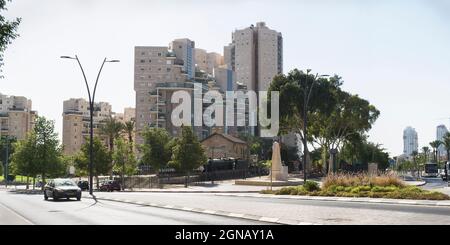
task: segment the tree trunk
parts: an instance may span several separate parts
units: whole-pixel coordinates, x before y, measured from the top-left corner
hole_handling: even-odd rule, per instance
[[[27,173],[27,175],[26,182],[27,180],[26,188],[28,191],[29,187],[29,177]]]
[[[33,177],[33,190],[35,190],[35,177]]]
[[[96,177],[96,185],[98,191],[99,188],[99,178],[96,174],[95,179]]]
[[[122,190],[125,190],[125,183],[124,179],[125,169],[125,162],[123,162],[122,171],[122,177],[121,175],[122,183]]]

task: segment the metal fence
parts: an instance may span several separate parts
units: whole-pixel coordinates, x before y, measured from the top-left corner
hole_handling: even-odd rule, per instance
[[[243,179],[260,176],[268,175],[268,170],[261,168],[250,168],[252,169],[240,170],[228,170],[208,172],[194,171],[188,177],[185,173],[173,172],[169,171],[160,173],[157,175],[150,175],[128,176],[124,177],[124,187],[127,189],[143,189],[162,188],[166,185],[200,185],[207,182],[231,180],[236,179]],[[100,183],[110,178],[107,176],[98,177]],[[117,176],[113,179],[122,182],[121,178]],[[96,183],[94,179],[94,187]]]

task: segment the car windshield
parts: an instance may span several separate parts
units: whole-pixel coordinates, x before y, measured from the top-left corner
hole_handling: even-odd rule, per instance
[[[61,179],[63,180],[54,180],[55,186],[76,186],[76,184],[71,180],[65,179]]]

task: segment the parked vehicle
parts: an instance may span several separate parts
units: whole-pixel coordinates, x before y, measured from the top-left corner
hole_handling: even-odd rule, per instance
[[[81,190],[72,179],[55,179],[50,181],[45,185],[44,190],[44,198],[46,201],[50,197],[52,197],[55,201],[59,199],[60,198],[65,198],[69,199],[72,198],[76,198],[79,202],[81,199]]]
[[[89,182],[87,181],[83,181],[79,180],[77,184],[79,188],[83,191],[85,191],[89,190]]]
[[[119,181],[113,180],[108,180],[102,183],[101,183],[100,187],[100,191],[105,191],[110,192],[117,191],[121,191],[121,183],[120,185]]]
[[[423,174],[423,177],[437,177],[438,175],[438,165],[437,163],[429,162],[425,164],[425,170]]]
[[[450,162],[446,162],[444,167],[445,167],[444,171],[441,173],[441,177],[443,181],[448,181],[447,177],[450,172],[449,173],[450,169]],[[446,172],[447,174],[447,175],[445,174]]]

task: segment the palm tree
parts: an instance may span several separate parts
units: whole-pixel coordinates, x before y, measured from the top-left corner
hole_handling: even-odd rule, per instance
[[[124,128],[123,124],[120,122],[116,120],[118,119],[111,117],[109,117],[105,122],[100,129],[101,133],[107,136],[109,145],[109,149],[111,156],[112,156],[114,149],[114,142],[121,134]],[[110,177],[112,180],[112,170],[113,162],[111,162],[111,172]]]
[[[418,151],[413,151],[412,154],[413,159],[414,163],[414,164],[416,167],[418,175],[417,174],[418,178],[420,174],[417,161]]]
[[[422,150],[425,158],[425,163],[428,162],[428,157],[430,152],[430,148],[426,146],[425,146],[421,148],[423,149]]]
[[[130,146],[130,151],[134,150],[133,149],[133,135],[135,127],[135,123],[133,120],[131,121],[126,122],[124,126],[124,130],[128,137],[128,141]]]
[[[430,145],[433,149],[433,154],[435,163],[436,162],[438,162],[438,158],[437,156],[438,152],[437,151],[440,146],[442,143],[441,141],[437,140],[430,142]]]

